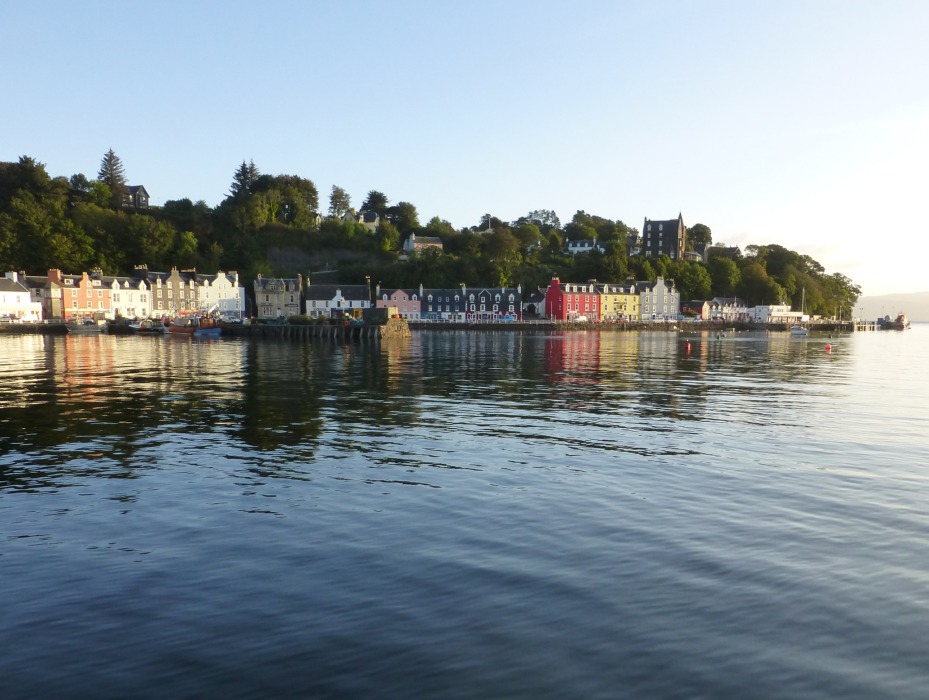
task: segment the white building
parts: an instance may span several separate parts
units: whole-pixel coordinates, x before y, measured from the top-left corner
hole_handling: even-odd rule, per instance
[[[19,272],[7,272],[4,277],[0,279],[0,318],[8,318],[14,320],[26,322],[36,322],[42,320],[42,303],[33,301],[31,292],[20,278]]]
[[[152,300],[151,291],[145,279],[122,277],[114,277],[109,279],[110,295],[110,309],[107,316],[111,318],[146,318],[152,315]]]
[[[800,312],[792,311],[789,305],[785,304],[773,304],[771,305],[760,305],[748,309],[749,318],[753,323],[764,324],[794,324],[800,322],[804,315]]]
[[[219,270],[215,275],[200,274],[196,275],[198,305],[201,313],[218,312],[222,318],[241,319],[245,311],[245,289],[240,286],[237,272],[225,273]]]

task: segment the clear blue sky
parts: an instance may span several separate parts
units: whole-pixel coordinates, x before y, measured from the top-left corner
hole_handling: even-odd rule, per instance
[[[121,158],[131,184],[144,184],[155,204],[185,197],[215,205],[227,194],[235,167],[251,158],[263,173],[300,175],[316,182],[323,211],[333,183],[346,189],[357,206],[372,188],[416,205],[423,223],[436,214],[459,227],[476,224],[485,212],[509,221],[537,208],[552,209],[566,222],[579,209],[641,228],[643,219],[675,218],[710,225],[716,243],[778,243],[813,256],[831,272],[844,272],[868,295],[929,289],[922,272],[929,257],[929,227],[923,214],[929,180],[929,3],[922,0],[721,2],[515,1],[396,1],[79,3],[54,1],[6,3],[0,9],[0,60],[4,66],[0,120],[0,161],[32,155],[54,175],[95,177],[103,154],[112,147]]]

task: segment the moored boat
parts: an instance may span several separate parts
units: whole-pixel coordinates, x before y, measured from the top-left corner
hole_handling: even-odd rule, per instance
[[[906,315],[902,312],[897,315],[895,319],[891,320],[890,316],[886,316],[882,319],[878,319],[878,327],[882,330],[905,330],[910,327],[910,323]]]
[[[809,330],[805,327],[801,325],[795,325],[790,328],[790,332],[792,336],[806,336],[809,334]]]
[[[104,327],[90,319],[85,319],[83,320],[79,320],[69,321],[64,324],[68,333],[77,333],[82,334],[97,333],[101,333]]]
[[[172,334],[185,335],[195,337],[208,337],[221,335],[221,327],[211,318],[206,317],[202,318],[194,316],[180,317],[171,321],[167,328],[168,332]]]
[[[155,334],[160,335],[165,334],[167,330],[164,324],[161,320],[153,319],[146,319],[136,323],[130,324],[136,334]]]

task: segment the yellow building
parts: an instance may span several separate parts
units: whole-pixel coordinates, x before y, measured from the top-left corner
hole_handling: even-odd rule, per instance
[[[598,286],[598,291],[601,297],[600,302],[600,320],[606,322],[629,321],[640,321],[640,296],[634,285],[625,285],[604,284]]]

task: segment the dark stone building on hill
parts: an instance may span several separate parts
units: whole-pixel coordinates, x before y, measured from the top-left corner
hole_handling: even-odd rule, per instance
[[[663,254],[674,260],[682,259],[686,246],[686,229],[680,212],[677,220],[652,220],[645,218],[642,231],[642,239],[641,252],[646,257],[658,257]]]

